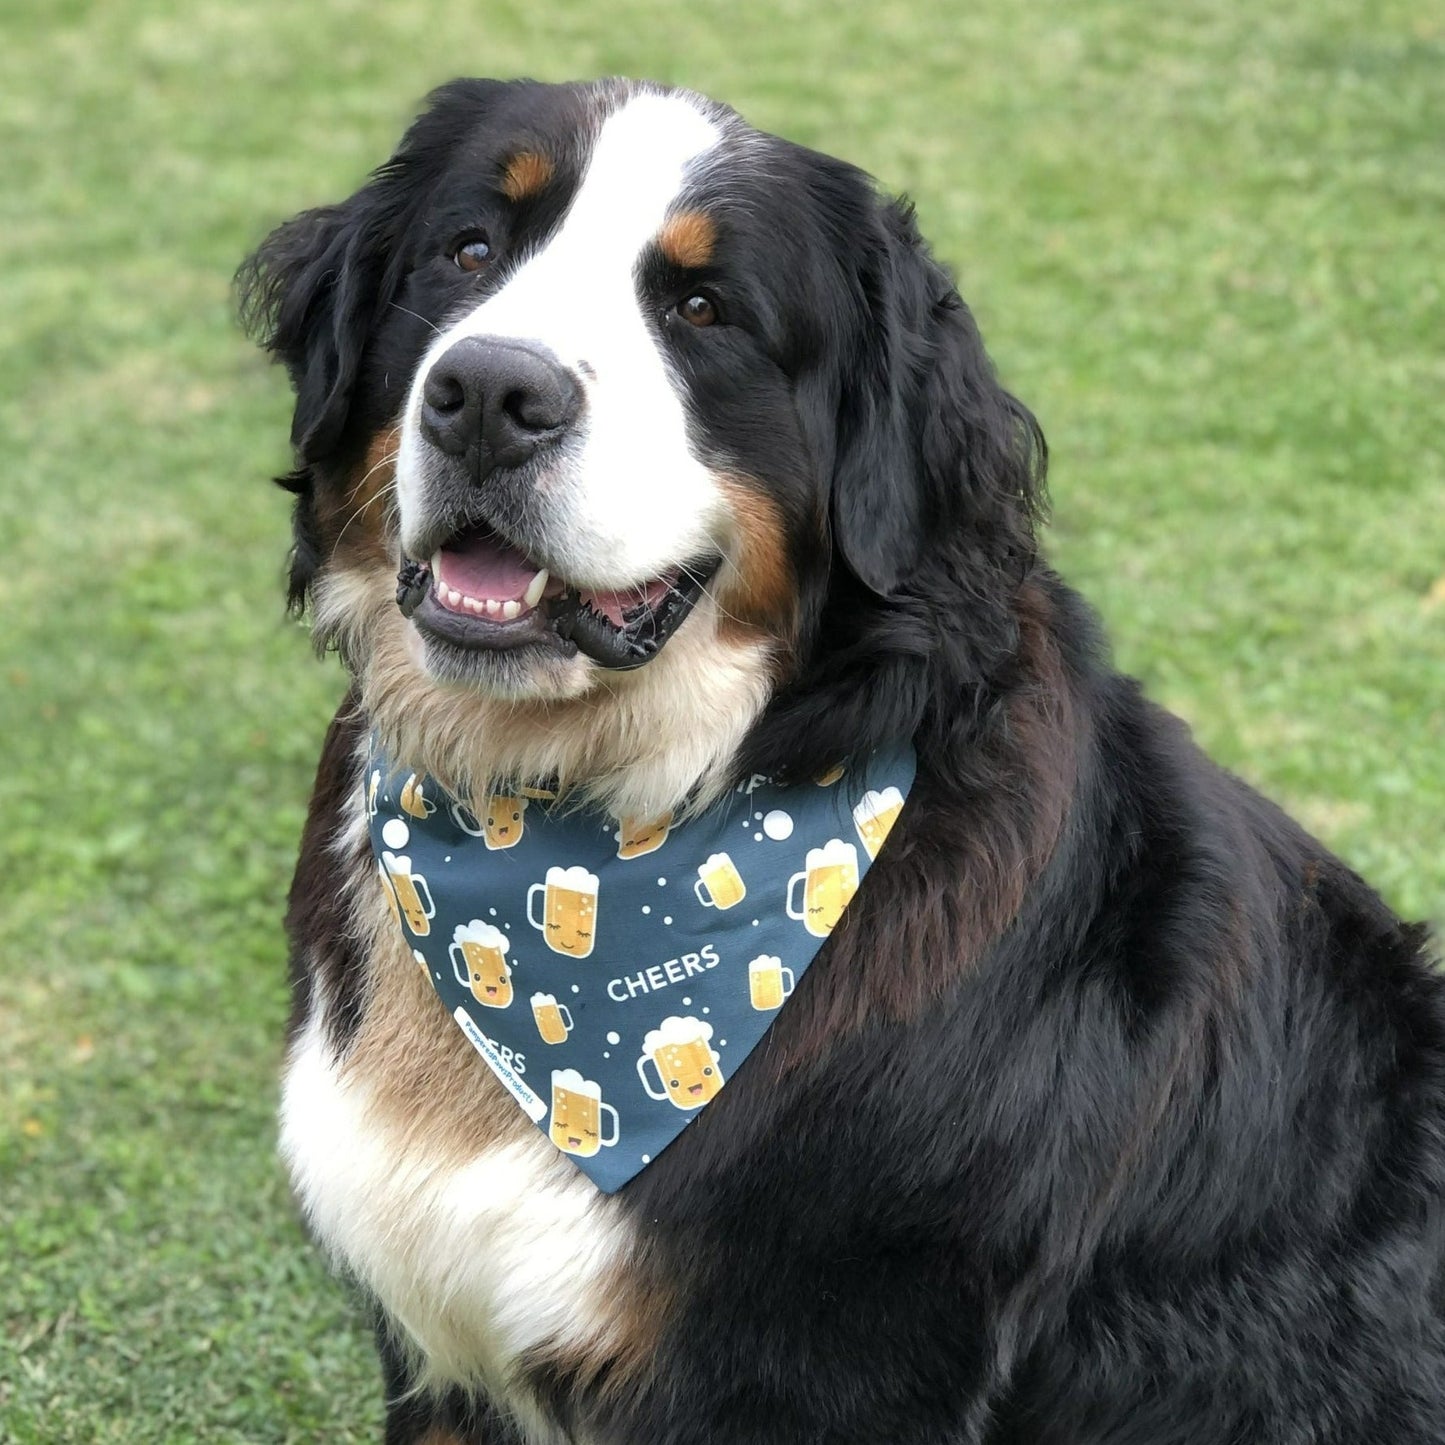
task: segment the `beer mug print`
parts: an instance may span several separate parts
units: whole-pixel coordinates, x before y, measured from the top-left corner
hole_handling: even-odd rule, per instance
[[[488,849],[493,851],[511,848],[521,841],[524,829],[523,815],[528,803],[527,797],[499,794],[493,794],[488,801],[482,836]]]
[[[545,883],[531,884],[527,896],[527,914],[529,923],[541,932],[547,945],[552,951],[574,958],[589,957],[594,947],[598,898],[598,877],[580,866],[566,868],[551,866],[547,871]],[[536,918],[534,904],[538,894],[542,894],[542,918]]]
[[[539,992],[532,995],[530,1001],[534,1019],[542,1040],[549,1045],[564,1044],[574,1025],[571,1014],[565,1005],[559,1004],[554,995]]]
[[[626,816],[619,818],[618,843],[617,856],[621,859],[638,858],[654,852],[666,842],[673,816],[670,811],[648,821]]]
[[[761,955],[749,963],[749,989],[751,1006],[758,1011],[777,1010],[793,991],[795,981],[792,970],[783,967],[779,956]]]
[[[846,770],[845,765],[839,764],[816,776],[813,780],[818,787],[827,787],[837,782],[844,774]]]
[[[686,1111],[699,1108],[716,1096],[724,1082],[719,1065],[719,1055],[711,1049],[712,1024],[693,1017],[670,1016],[644,1037],[642,1054],[637,1063],[637,1070],[645,1090],[652,1099],[670,1101],[678,1108]],[[655,1090],[647,1072],[649,1064],[656,1069],[662,1090]]]
[[[469,807],[457,800],[451,800],[448,804],[448,811],[454,824],[458,829],[472,837],[483,837],[485,829]]]
[[[370,776],[367,790],[366,805],[368,818],[376,817],[378,809],[377,799],[381,780],[381,773],[379,769],[374,769]]]
[[[390,912],[398,925],[402,924],[402,917],[395,891],[386,867],[379,861],[377,867],[386,901]]]
[[[807,853],[805,870],[792,876],[788,883],[786,909],[789,917],[803,922],[806,929],[816,937],[826,937],[830,935],[857,889],[859,879],[856,847],[835,837],[820,848],[810,848]],[[801,909],[794,906],[795,889],[799,883],[803,883],[803,901]]]
[[[745,885],[729,855],[725,852],[711,855],[698,869],[698,877],[694,885],[695,894],[703,906],[726,910],[741,902],[746,895]]]
[[[853,811],[855,826],[871,860],[876,859],[890,831],[902,810],[904,800],[899,788],[891,786],[883,790],[866,792]]]
[[[430,930],[430,921],[436,911],[426,879],[422,875],[413,873],[409,856],[397,856],[386,850],[382,855],[382,864],[407,927],[416,936],[426,936]]]
[[[584,1078],[576,1069],[552,1071],[552,1100],[549,1132],[552,1143],[564,1152],[585,1157],[593,1156],[603,1147],[610,1147],[618,1143],[619,1123],[616,1108],[602,1102],[600,1085]],[[601,1117],[603,1113],[611,1115],[611,1137],[603,1138],[601,1132]]]
[[[506,960],[510,940],[500,929],[480,919],[473,919],[466,924],[456,926],[449,954],[457,981],[468,986],[475,1000],[484,1007],[507,1008],[513,1000],[511,973]]]
[[[413,772],[404,784],[400,797],[400,805],[405,812],[418,819],[425,819],[435,811],[435,804],[425,796],[423,781]]]

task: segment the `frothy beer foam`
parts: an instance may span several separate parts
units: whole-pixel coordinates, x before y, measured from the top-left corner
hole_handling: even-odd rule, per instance
[[[760,955],[751,961],[749,965],[750,973],[760,973],[776,969],[781,970],[782,962],[780,957],[769,955]]]
[[[412,871],[411,860],[408,856],[397,856],[388,851],[383,851],[382,862],[388,873],[395,875],[411,875]]]
[[[837,838],[832,838],[820,848],[810,848],[807,852],[805,866],[808,873],[830,867],[843,866],[857,868],[857,852],[854,845]]]
[[[496,927],[480,919],[474,919],[464,925],[457,925],[454,930],[454,942],[458,944],[469,942],[504,953],[508,950],[510,941],[506,934]]]
[[[698,870],[699,874],[703,875],[717,869],[729,869],[733,867],[730,855],[725,852],[711,854]]]
[[[644,1036],[643,1047],[645,1053],[654,1054],[667,1045],[681,1045],[699,1040],[709,1041],[714,1033],[711,1023],[692,1017],[669,1016],[662,1021],[658,1028],[650,1031]]]
[[[599,1084],[583,1077],[579,1071],[570,1068],[563,1070],[553,1070],[551,1076],[553,1090],[561,1089],[573,1094],[585,1096],[601,1101],[601,1088]]]
[[[548,868],[545,879],[546,886],[550,889],[568,890],[576,893],[597,894],[599,887],[599,878],[580,865],[564,868],[554,865]]]
[[[537,992],[532,995],[530,1001],[531,1005],[535,1008],[539,1008],[549,1006],[556,1006],[557,1001],[554,995],[547,993]]]
[[[853,815],[856,822],[861,823],[872,820],[888,810],[896,808],[901,809],[903,804],[903,798],[899,789],[893,785],[881,791],[867,791],[853,810]]]

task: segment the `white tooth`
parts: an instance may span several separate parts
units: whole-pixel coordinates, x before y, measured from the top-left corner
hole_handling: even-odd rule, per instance
[[[522,604],[515,600],[508,600],[502,605],[501,614],[505,620],[510,620],[516,618],[522,612]]]
[[[501,612],[501,604],[495,599],[487,599],[485,603],[485,608],[488,615],[495,617]]]
[[[461,604],[463,595],[456,589],[447,587],[447,600],[449,604],[455,607]]]
[[[535,608],[541,599],[544,590],[549,580],[549,573],[545,569],[538,572],[534,577],[526,590],[524,597],[525,605],[529,608]]]
[[[438,577],[440,572],[440,548],[432,556],[430,560],[430,568],[434,577]]]
[[[470,597],[463,598],[463,604],[466,609],[472,613],[479,614],[483,611],[482,604],[475,599]]]

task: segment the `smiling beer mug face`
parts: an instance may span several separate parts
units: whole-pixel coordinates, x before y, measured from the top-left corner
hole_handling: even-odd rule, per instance
[[[871,860],[876,858],[902,809],[904,800],[898,788],[891,786],[883,790],[867,792],[853,810],[855,826]]]
[[[710,1047],[712,1024],[691,1017],[668,1017],[658,1028],[647,1033],[637,1068],[645,1090],[654,1099],[667,1099],[680,1109],[691,1110],[701,1107],[719,1093],[724,1081],[719,1065],[719,1057]],[[646,1070],[649,1065],[656,1070],[662,1087],[660,1092],[654,1088]]]
[[[838,839],[831,839],[822,847],[807,850],[805,871],[794,875],[789,881],[786,910],[789,916],[804,923],[806,929],[816,937],[826,937],[830,935],[858,888],[857,852],[855,846]],[[794,904],[795,888],[803,882],[803,904],[800,911]]]
[[[615,1145],[619,1135],[619,1123],[616,1109],[602,1102],[600,1086],[573,1069],[552,1071],[552,1104],[549,1136],[556,1147],[570,1154],[587,1157],[597,1154],[600,1148]],[[604,1137],[601,1132],[602,1113],[611,1114],[611,1137]]]
[[[598,878],[580,866],[566,868],[548,867],[545,883],[531,884],[527,899],[528,922],[542,933],[547,946],[555,952],[577,958],[589,956],[594,946],[598,897]],[[538,894],[542,895],[542,919],[536,917],[534,904]]]
[[[618,846],[617,857],[624,859],[636,858],[652,853],[662,846],[667,839],[672,820],[671,811],[652,819],[639,819],[629,816],[619,817]]]
[[[413,873],[410,857],[383,852],[382,864],[391,885],[395,899],[408,928],[416,937],[427,936],[430,928],[429,920],[435,916],[435,909],[425,877]]]
[[[513,994],[510,969],[505,961],[510,941],[502,931],[480,919],[473,919],[468,924],[456,926],[449,954],[457,980],[468,986],[475,1000],[486,1007],[504,1008],[512,1004]]]
[[[794,989],[794,977],[792,971],[782,966],[780,958],[763,954],[749,963],[749,981],[750,1001],[753,1008],[759,1011],[769,1011],[779,1008]]]
[[[705,906],[724,910],[734,906],[746,896],[746,889],[742,879],[729,855],[725,852],[712,855],[697,870],[699,875],[694,887],[697,898]]]
[[[530,1000],[534,1019],[542,1040],[549,1045],[564,1044],[574,1025],[570,1012],[565,1005],[559,1004],[554,995],[540,992],[533,994]]]
[[[521,840],[524,830],[524,814],[528,801],[525,797],[500,794],[494,794],[489,798],[485,817],[481,820],[484,827],[483,836],[488,850],[503,850],[513,847]]]

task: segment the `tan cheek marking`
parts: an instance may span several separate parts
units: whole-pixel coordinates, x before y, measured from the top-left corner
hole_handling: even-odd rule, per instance
[[[725,612],[721,626],[763,631],[772,636],[789,639],[796,624],[797,600],[795,576],[787,555],[785,524],[777,504],[755,484],[725,477],[719,482],[736,522],[741,545],[732,566],[728,568],[719,588],[719,600]]]
[[[502,189],[505,196],[514,203],[539,193],[552,178],[555,172],[554,165],[548,157],[535,152],[521,152],[511,159],[503,174]]]
[[[388,506],[394,490],[395,468],[400,442],[400,425],[391,426],[376,434],[363,459],[337,495],[328,488],[317,489],[317,517],[324,538],[340,560],[359,563],[391,563],[387,521]]]
[[[679,268],[692,269],[707,266],[713,257],[717,238],[716,225],[710,216],[695,211],[682,211],[668,218],[659,233],[658,244],[665,258]]]

